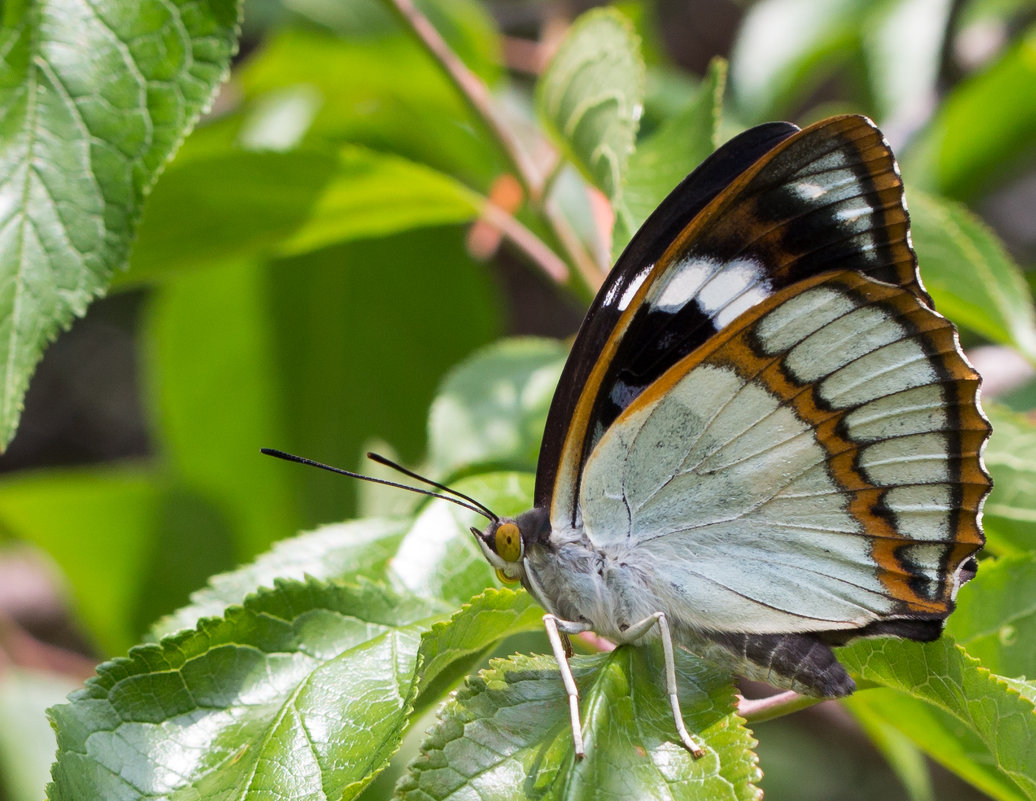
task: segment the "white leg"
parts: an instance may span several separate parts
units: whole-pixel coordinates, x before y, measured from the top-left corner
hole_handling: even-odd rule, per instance
[[[559,670],[569,701],[570,720],[575,754],[577,759],[582,759],[585,755],[581,729],[578,700],[578,689],[568,661],[565,644],[561,632],[576,633],[587,630],[585,625],[563,620],[549,613],[543,616],[543,620],[552,649],[558,664]]]
[[[666,690],[668,694],[676,728],[683,744],[696,759],[704,755],[703,747],[691,737],[686,728],[679,705],[675,667],[674,650],[671,635],[665,613],[657,612],[633,625],[623,633],[626,641],[632,641],[644,635],[657,622],[662,642],[666,676]]]

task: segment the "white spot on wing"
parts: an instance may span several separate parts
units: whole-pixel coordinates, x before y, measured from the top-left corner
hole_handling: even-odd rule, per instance
[[[821,197],[827,193],[827,189],[818,183],[810,181],[803,181],[788,185],[788,190],[799,199],[805,201],[812,201]]]
[[[677,266],[674,274],[653,304],[659,310],[667,312],[676,312],[687,304],[699,291],[704,283],[722,267],[718,262],[708,258],[695,258]]]
[[[707,257],[696,257],[679,266],[673,276],[662,289],[653,304],[656,309],[673,314],[693,300],[705,315],[712,318],[717,328],[723,328],[744,311],[756,305],[772,293],[764,265],[752,259],[738,259],[724,264]]]
[[[847,226],[853,229],[859,228],[861,221],[865,223],[869,221],[873,211],[870,206],[864,205],[858,205],[836,210],[835,217],[838,222]]]
[[[713,318],[717,329],[725,327],[744,311],[756,305],[771,294],[769,282],[766,278],[766,270],[762,264],[752,259],[740,259],[726,264],[723,270],[703,286],[699,294],[698,301],[704,312]]]

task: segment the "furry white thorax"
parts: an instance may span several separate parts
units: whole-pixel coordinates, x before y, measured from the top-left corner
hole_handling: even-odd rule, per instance
[[[647,577],[623,559],[623,554],[597,549],[582,535],[558,537],[555,533],[551,538],[552,546],[535,545],[527,548],[523,562],[525,585],[543,607],[563,620],[586,623],[592,631],[617,643],[627,642],[625,631],[628,627],[659,611],[666,611],[665,606],[649,588]]]

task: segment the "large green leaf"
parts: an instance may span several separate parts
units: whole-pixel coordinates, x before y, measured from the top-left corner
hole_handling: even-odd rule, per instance
[[[233,0],[142,2],[52,0],[5,4],[0,35],[0,108],[5,109],[0,134],[0,276],[5,289],[0,299],[0,448],[13,437],[29,378],[47,343],[85,309],[91,300],[104,292],[113,271],[125,263],[144,197],[161,168],[208,104],[227,70],[236,45],[239,4]]]
[[[879,721],[883,727],[893,729],[933,760],[992,798],[1002,801],[1026,801],[1027,797],[1014,782],[1001,771],[981,738],[956,717],[926,702],[892,689],[877,688],[858,693],[843,701],[853,715],[867,727],[866,721]]]
[[[129,657],[104,664],[87,686],[50,712],[58,733],[58,754],[49,791],[50,799],[181,797],[259,799],[275,794],[296,799],[351,798],[383,767],[399,743],[411,710],[422,631],[443,616],[443,609],[426,600],[403,597],[372,584],[354,587],[310,583],[281,583],[228,610],[225,618],[205,620],[197,630],[131,650]]]
[[[935,642],[922,644],[893,638],[859,641],[839,650],[839,659],[858,677],[895,690],[907,696],[902,706],[891,705],[883,711],[884,717],[903,731],[931,756],[984,789],[1005,787],[1021,797],[1036,798],[1036,712],[1032,701],[1023,697],[1001,677],[991,673],[948,636]],[[910,701],[927,702],[941,714],[928,715],[928,726],[917,727],[924,704]],[[961,760],[944,761],[953,750],[960,751]],[[1014,797],[1003,790],[997,797]],[[990,759],[997,769],[989,769]]]
[[[498,39],[493,18],[487,8],[477,0],[416,0],[415,6],[433,25],[453,52],[474,72],[488,83],[492,83],[501,71]],[[347,5],[330,0],[292,0],[290,9],[331,30],[343,39],[383,42],[400,33],[400,21],[392,5],[384,0],[351,0]]]
[[[583,15],[574,24],[537,85],[537,106],[541,117],[567,155],[589,180],[613,200],[619,196],[627,160],[633,148],[643,101],[644,85],[644,68],[639,52],[639,44],[628,20],[613,9],[598,9]]]
[[[444,174],[401,158],[350,146],[337,154],[298,150],[286,153],[233,151],[174,163],[156,186],[142,220],[129,280],[140,281],[176,271],[265,255],[302,253],[344,241],[383,236],[420,227],[467,221],[476,216],[482,203],[478,196]]]
[[[1036,361],[1036,315],[1033,308],[1033,300],[1023,274],[991,231],[962,206],[910,189],[909,198],[913,239],[918,255],[922,276],[940,311],[956,323],[995,341],[1013,346],[1031,360]]]
[[[964,646],[969,654],[979,659],[984,667],[1001,676],[1036,679],[1036,552],[982,561],[977,577],[961,590],[957,608],[948,620],[947,633]]]
[[[554,657],[516,655],[506,660],[494,660],[490,668],[473,677],[443,708],[441,721],[430,733],[423,747],[424,756],[411,764],[411,774],[400,783],[396,794],[405,801],[459,799],[564,799],[637,798],[757,799],[762,795],[754,783],[759,779],[751,735],[735,713],[728,675],[714,671],[684,652],[678,652],[677,668],[682,708],[689,730],[703,741],[707,753],[696,761],[677,740],[671,711],[660,680],[664,674],[660,647],[622,647],[610,653],[572,658],[572,669],[580,689],[586,759],[575,761],[567,701]]]
[[[984,522],[991,550],[996,553],[1027,552],[1033,550],[1036,542],[1036,426],[1026,416],[1015,413],[996,405],[987,405],[987,412],[995,430],[984,452],[985,463],[994,477],[994,487],[984,507]]]
[[[525,593],[490,590],[445,620],[445,607],[431,600],[398,594],[376,584],[328,585],[309,578],[305,583],[281,581],[227,609],[224,617],[202,620],[196,631],[183,631],[156,644],[134,648],[127,658],[103,664],[87,686],[51,712],[58,734],[58,756],[49,793],[51,799],[186,797],[260,799],[274,793],[297,799],[352,798],[385,766],[409,724],[419,686],[444,685],[508,633],[539,629],[542,612]]]
[[[191,603],[159,621],[151,630],[152,638],[158,639],[186,628],[194,628],[201,618],[222,616],[228,607],[240,603],[249,595],[265,587],[272,587],[277,579],[301,580],[307,576],[319,579],[340,579],[364,576],[372,580],[383,580],[387,565],[412,522],[407,519],[391,520],[363,519],[329,526],[276,542],[271,550],[259,556],[251,563],[233,571],[212,576],[206,587],[192,594]]]
[[[458,605],[494,584],[493,572],[473,540],[469,527],[485,522],[475,514],[445,502],[429,502],[414,518],[384,519],[366,518],[324,527],[283,540],[245,566],[211,577],[207,587],[192,594],[191,603],[159,621],[151,631],[156,638],[195,626],[200,618],[224,615],[226,609],[263,587],[270,587],[278,579],[301,579],[308,576],[324,580],[356,581],[360,578],[390,584],[407,593]],[[499,472],[471,477],[455,483],[456,490],[474,495],[502,514],[512,514],[527,508],[532,475]]]
[[[164,284],[148,306],[141,345],[152,357],[144,363],[145,385],[165,466],[183,482],[205,494],[219,510],[221,519],[214,521],[209,535],[224,534],[234,543],[234,563],[266,549],[272,541],[294,530],[292,483],[267,466],[257,450],[268,442],[283,440],[285,427],[270,399],[275,397],[278,386],[269,321],[266,315],[267,272],[256,265],[244,262],[186,274]],[[185,518],[173,519],[171,536],[178,541],[190,523]],[[226,566],[211,565],[209,573]]]
[[[283,411],[284,441],[251,442],[246,451],[274,475],[296,482],[300,512],[292,531],[348,517],[354,512],[355,483],[311,469],[276,463],[255,453],[258,446],[277,447],[346,467],[354,467],[373,440],[387,441],[403,460],[415,460],[425,447],[427,410],[444,372],[492,338],[500,325],[499,300],[485,266],[475,263],[464,248],[463,233],[459,228],[413,230],[383,239],[359,241],[274,263],[271,268],[261,313],[272,325],[277,406]],[[393,514],[406,507],[405,494],[396,491]]]

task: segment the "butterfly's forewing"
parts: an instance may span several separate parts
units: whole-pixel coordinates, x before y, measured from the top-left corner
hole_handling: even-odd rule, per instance
[[[960,354],[953,326],[909,291],[843,272],[814,277],[764,299],[696,352],[678,362],[626,408],[603,435],[585,465],[579,501],[585,532],[596,548],[615,554],[629,548],[623,559],[665,603],[676,623],[710,631],[765,632],[832,631],[871,627],[871,632],[898,633],[888,620],[931,621],[933,637],[952,608],[957,586],[969,577],[970,556],[982,546],[978,509],[991,484],[979,457],[990,427],[977,406],[978,376]]]
[[[908,220],[899,173],[893,155],[880,133],[865,117],[848,116],[829,119],[780,140],[693,215],[672,241],[666,240],[663,254],[629,280],[616,284],[622,291],[603,301],[612,325],[602,345],[599,332],[590,350],[592,366],[578,382],[563,382],[559,392],[576,398],[551,407],[537,481],[537,506],[549,501],[551,522],[561,527],[578,523],[578,490],[583,466],[596,443],[620,413],[669,367],[700,346],[744,311],[792,283],[832,270],[854,270],[903,288],[930,305],[917,277],[916,260],[909,243]],[[570,362],[588,362],[578,338]]]
[[[744,172],[778,144],[799,131],[798,127],[788,123],[768,123],[748,130],[723,145],[682,181],[646,220],[617,261],[591,305],[576,337],[550,408],[538,464],[535,497],[536,507],[549,508],[561,449],[582,388],[615,329],[616,323],[641,283],[694,216]]]

